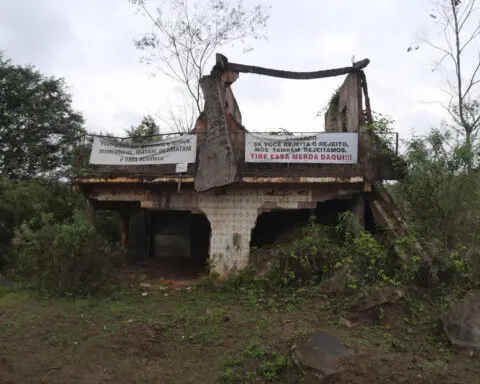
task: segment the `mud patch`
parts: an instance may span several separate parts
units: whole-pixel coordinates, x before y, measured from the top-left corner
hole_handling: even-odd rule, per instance
[[[404,292],[393,287],[387,287],[365,292],[356,297],[350,306],[349,310],[351,314],[348,319],[352,323],[359,325],[382,326],[392,326],[398,322],[398,319],[402,319],[407,312],[407,306],[404,298],[405,296]]]
[[[444,384],[456,382],[452,381],[455,376],[454,372],[445,371],[441,373],[429,371],[427,362],[416,357],[408,357],[404,355],[384,355],[363,353],[352,357],[347,358],[342,361],[342,371],[326,378],[322,383],[329,384],[365,384],[369,383],[382,384],[427,384],[440,383]]]
[[[16,382],[14,379],[13,373],[14,373],[13,365],[3,357],[0,357],[0,383],[5,384],[15,384]]]
[[[149,358],[162,358],[166,356],[162,348],[163,329],[159,326],[154,326],[143,324],[131,324],[117,330],[112,337],[111,343],[111,347],[116,353],[121,354],[137,356],[143,356]]]

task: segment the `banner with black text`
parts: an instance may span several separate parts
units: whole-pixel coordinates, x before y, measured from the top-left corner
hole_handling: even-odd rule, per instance
[[[197,135],[184,135],[153,142],[140,144],[127,142],[105,137],[95,137],[93,143],[90,158],[90,164],[105,165],[142,165],[165,164],[194,163],[196,159],[196,151]]]
[[[337,164],[353,164],[358,162],[358,133],[329,133],[318,133],[300,136],[294,135],[272,135],[264,134],[246,133],[245,148],[245,161],[256,163],[314,163]]]

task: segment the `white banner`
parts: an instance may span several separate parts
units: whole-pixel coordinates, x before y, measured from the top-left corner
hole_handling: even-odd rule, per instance
[[[352,164],[357,163],[358,153],[358,133],[317,133],[309,135],[296,136],[294,135],[274,135],[247,133],[245,143],[245,161],[256,163],[317,163],[340,164]]]
[[[196,151],[197,135],[185,135],[154,142],[141,144],[127,142],[104,137],[95,137],[93,143],[90,158],[90,164],[107,165],[140,165],[163,164],[194,163],[196,160]]]

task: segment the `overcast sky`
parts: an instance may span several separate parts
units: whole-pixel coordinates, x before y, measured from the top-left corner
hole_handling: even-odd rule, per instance
[[[271,0],[271,17],[267,30],[268,40],[254,43],[254,51],[244,54],[240,47],[226,47],[220,51],[235,62],[288,70],[310,71],[350,65],[353,54],[358,60],[368,57],[372,62],[366,70],[373,110],[394,116],[397,131],[404,137],[411,131],[422,132],[438,124],[442,117],[442,111],[437,105],[424,103],[439,100],[442,96],[439,75],[431,72],[432,52],[424,49],[411,53],[406,51],[419,29],[432,24],[427,12],[431,5],[431,0],[332,0]],[[84,113],[89,131],[105,131],[122,134],[124,128],[139,122],[142,115],[163,110],[168,107],[173,91],[170,82],[159,76],[153,78],[148,75],[149,67],[139,61],[140,53],[133,47],[133,40],[150,29],[150,24],[125,0],[0,0],[0,47],[17,63],[36,65],[44,73],[65,77],[74,98],[74,106]],[[323,119],[314,118],[318,110],[325,106],[336,87],[342,82],[344,78],[302,81],[286,80],[243,74],[233,87],[247,129],[262,131],[283,128],[295,131],[319,131],[323,129]]]

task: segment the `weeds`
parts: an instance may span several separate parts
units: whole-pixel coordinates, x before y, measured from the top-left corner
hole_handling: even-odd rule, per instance
[[[70,223],[60,224],[53,222],[49,215],[43,215],[40,224],[36,222],[34,227],[31,223],[24,223],[16,232],[13,243],[14,249],[10,264],[12,274],[23,283],[25,287],[36,289],[41,292],[57,296],[65,296],[69,297],[99,295],[112,292],[117,278],[118,271],[123,267],[125,260],[125,253],[123,249],[106,241],[98,235],[95,229],[82,214],[77,213]]]
[[[242,352],[232,355],[226,357],[224,372],[221,376],[221,382],[236,383],[243,383],[258,382],[260,379],[269,382],[279,382],[280,377],[291,364],[290,360],[286,357],[278,354],[269,346],[257,341],[251,344]]]

